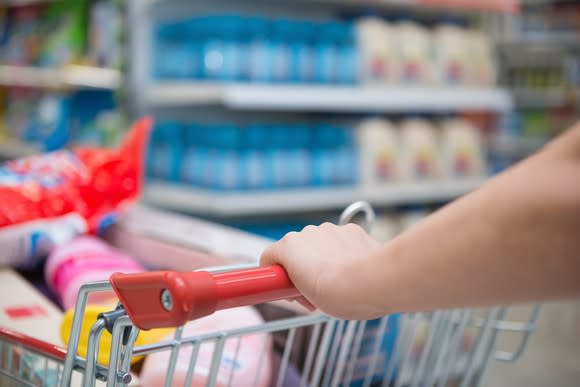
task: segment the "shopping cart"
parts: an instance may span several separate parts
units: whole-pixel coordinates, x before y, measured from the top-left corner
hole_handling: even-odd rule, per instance
[[[270,386],[288,386],[288,373],[294,370],[299,376],[294,386],[478,386],[482,384],[486,370],[493,359],[510,362],[517,360],[524,351],[534,330],[540,307],[535,305],[522,322],[509,321],[507,307],[482,310],[456,310],[386,316],[372,321],[348,321],[335,319],[319,313],[300,314],[279,318],[258,325],[185,336],[182,324],[218,310],[245,305],[256,305],[294,297],[298,294],[280,265],[260,268],[223,268],[186,273],[154,272],[132,275],[115,274],[111,280],[84,285],[79,292],[68,347],[64,349],[0,327],[0,386],[66,386],[78,384],[89,386],[105,382],[107,386],[123,386],[131,383],[131,358],[167,351],[168,357],[164,386],[173,386],[178,358],[186,347],[188,368],[179,385],[191,385],[200,362],[200,349],[211,345],[211,366],[205,370],[204,382],[208,386],[244,386],[253,384],[237,379],[234,365],[240,352],[240,339],[253,335],[267,335],[271,339],[254,353],[259,364],[263,364],[274,353],[278,353],[279,365],[272,368]],[[90,329],[86,358],[78,355],[81,328],[89,294],[115,289],[120,301],[118,308],[99,316]],[[160,327],[177,327],[172,339],[145,345],[135,345],[140,330]],[[99,340],[105,330],[112,334],[108,365],[98,364]],[[355,214],[363,210],[368,225],[374,214],[366,203],[356,203],[345,210],[340,222],[347,222]],[[513,351],[498,350],[498,336],[507,332],[518,334],[518,341]],[[231,340],[238,346],[225,366],[224,350]],[[258,383],[260,366],[255,371],[254,385]]]

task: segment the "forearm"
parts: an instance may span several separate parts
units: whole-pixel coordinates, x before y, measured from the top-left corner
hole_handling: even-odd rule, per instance
[[[578,126],[542,152],[492,180],[480,189],[443,208],[412,229],[389,242],[363,264],[361,277],[372,278],[368,286],[380,290],[372,300],[381,309],[392,311],[410,311],[518,302],[580,295],[580,128]]]

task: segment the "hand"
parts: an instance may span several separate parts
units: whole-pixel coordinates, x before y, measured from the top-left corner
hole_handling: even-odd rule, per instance
[[[307,226],[300,232],[292,232],[266,249],[261,256],[261,265],[281,264],[286,270],[293,283],[304,297],[298,301],[310,308],[316,307],[327,314],[346,319],[364,319],[377,317],[384,314],[378,307],[371,304],[370,300],[377,297],[370,297],[368,292],[372,287],[361,273],[361,266],[371,264],[372,253],[379,249],[380,243],[373,239],[360,227],[354,224],[339,226],[329,223],[318,226]]]

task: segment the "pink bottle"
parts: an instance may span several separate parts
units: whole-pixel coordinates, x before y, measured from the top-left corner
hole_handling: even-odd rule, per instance
[[[60,298],[62,306],[66,309],[74,307],[79,289],[85,283],[104,280],[108,280],[111,274],[115,272],[132,273],[144,272],[144,268],[131,257],[108,245],[96,237],[88,236],[81,236],[68,243],[55,248],[48,258],[45,268],[45,277],[48,284]],[[102,293],[94,293],[89,301],[91,303],[97,303],[110,302],[115,296],[113,292],[106,292]]]
[[[217,375],[216,386],[251,386],[266,387],[270,385],[272,370],[272,345],[270,336],[266,332],[229,338],[225,341],[222,358]],[[263,324],[264,320],[253,307],[240,307],[219,311],[206,317],[187,323],[184,328],[182,338],[187,338],[201,334]],[[165,382],[171,351],[167,350],[149,355],[145,360],[140,378],[143,387],[163,386]],[[215,341],[205,343],[200,346],[193,374],[192,386],[205,386],[212,364]],[[189,369],[192,352],[192,345],[186,345],[179,350],[172,386],[183,386]],[[236,358],[239,337],[239,350]],[[166,339],[173,339],[172,335]]]

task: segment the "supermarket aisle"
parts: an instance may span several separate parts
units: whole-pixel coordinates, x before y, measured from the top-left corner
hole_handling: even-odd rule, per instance
[[[515,364],[495,362],[491,366],[485,385],[487,387],[509,386],[514,387],[544,387],[548,386],[569,387],[578,386],[580,382],[580,301],[566,301],[546,304],[543,309],[538,322],[538,330],[528,349],[521,359]]]

